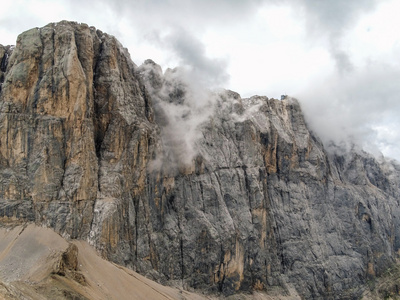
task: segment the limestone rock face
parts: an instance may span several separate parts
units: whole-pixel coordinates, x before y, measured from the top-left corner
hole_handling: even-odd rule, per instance
[[[380,274],[394,262],[400,247],[400,168],[399,163],[376,159],[364,152],[354,152],[345,155],[328,154],[319,140],[308,129],[298,102],[288,97],[282,101],[257,96],[242,100],[238,94],[228,91],[215,95],[210,118],[196,127],[197,134],[192,146],[196,153],[190,161],[170,158],[175,147],[182,147],[179,137],[165,131],[174,120],[168,117],[164,102],[178,110],[188,101],[181,85],[176,89],[169,79],[173,72],[163,74],[159,66],[150,60],[140,67],[134,65],[127,52],[115,38],[86,25],[64,21],[20,34],[15,49],[0,46],[2,88],[0,98],[0,213],[2,221],[32,221],[52,228],[66,237],[86,239],[112,261],[127,266],[162,282],[228,295],[241,291],[274,290],[288,295],[294,289],[306,299],[355,299],[364,292],[366,280]],[[185,121],[194,116],[189,110],[182,110]]]
[[[25,32],[18,37],[17,44],[8,62],[1,94],[0,137],[0,181],[1,213],[3,217],[33,220],[50,227],[72,238],[86,238],[92,233],[98,240],[111,241],[112,248],[120,246],[120,240],[131,240],[131,227],[127,217],[129,204],[124,200],[139,196],[143,192],[147,161],[151,158],[153,138],[152,109],[142,85],[134,74],[134,66],[127,52],[116,39],[91,27],[68,22],[61,22]],[[102,213],[103,229],[91,231],[98,213]]]

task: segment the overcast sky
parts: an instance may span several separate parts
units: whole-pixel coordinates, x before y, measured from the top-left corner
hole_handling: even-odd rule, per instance
[[[86,23],[117,37],[124,46],[128,48],[134,62],[139,65],[147,58],[151,58],[165,69],[181,65],[196,70],[203,81],[211,87],[223,87],[239,92],[243,98],[257,94],[277,98],[283,93],[298,98],[310,125],[327,144],[330,139],[337,143],[355,142],[371,151],[378,149],[388,157],[400,158],[400,0],[395,0],[183,0],[88,1],[82,0],[13,0],[2,3],[0,15],[0,44],[14,44],[18,34],[33,27],[41,27],[51,22],[70,20]]]

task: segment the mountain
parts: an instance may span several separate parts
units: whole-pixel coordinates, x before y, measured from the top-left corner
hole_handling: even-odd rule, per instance
[[[368,283],[394,265],[400,249],[400,166],[397,162],[374,157],[362,151],[328,153],[321,142],[307,126],[298,101],[290,97],[280,100],[257,96],[246,99],[231,91],[221,91],[207,94],[211,100],[200,105],[179,69],[163,71],[150,59],[139,67],[133,63],[127,50],[113,37],[85,24],[63,21],[21,33],[15,47],[0,47],[1,70],[0,119],[0,220],[3,225],[32,223],[49,228],[70,241],[85,240],[111,262],[124,266],[161,283],[212,295],[229,295],[259,291],[290,297],[298,294],[304,299],[358,299],[368,291]]]

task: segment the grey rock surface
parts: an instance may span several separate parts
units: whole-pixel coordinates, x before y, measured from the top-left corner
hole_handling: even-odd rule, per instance
[[[86,239],[111,261],[127,266],[163,283],[228,295],[241,291],[277,291],[288,296],[293,288],[305,299],[356,299],[363,293],[367,280],[380,274],[396,260],[400,246],[400,166],[397,162],[377,159],[359,150],[344,154],[328,154],[319,140],[308,128],[297,100],[288,97],[282,101],[256,96],[245,100],[231,90],[212,95],[211,114],[194,127],[192,139],[181,139],[168,109],[172,108],[181,113],[177,124],[187,124],[196,114],[190,109],[184,84],[176,80],[173,69],[163,74],[161,68],[149,60],[139,68],[132,62],[128,53],[115,38],[86,25],[64,21],[20,34],[11,56],[5,60],[5,53],[11,54],[10,48],[0,47],[2,86],[0,98],[0,215],[3,222],[11,220],[32,221],[52,228],[66,237]],[[190,159],[181,159],[185,152]]]

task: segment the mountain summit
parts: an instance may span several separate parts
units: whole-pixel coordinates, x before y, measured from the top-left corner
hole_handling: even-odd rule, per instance
[[[305,299],[357,299],[367,292],[367,282],[382,274],[395,263],[400,247],[400,167],[397,163],[376,159],[363,151],[340,155],[327,153],[319,139],[308,129],[298,101],[289,97],[279,100],[256,96],[246,99],[231,91],[209,92],[210,101],[199,106],[193,94],[179,76],[179,69],[163,72],[159,66],[150,60],[138,67],[133,63],[127,50],[113,37],[84,24],[64,21],[21,33],[14,48],[0,46],[0,220],[3,225],[31,223],[50,228],[69,240],[80,239],[88,242],[110,261],[125,266],[159,282],[213,294],[226,296],[241,292],[263,291],[287,296],[298,294]]]

